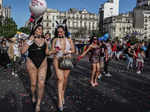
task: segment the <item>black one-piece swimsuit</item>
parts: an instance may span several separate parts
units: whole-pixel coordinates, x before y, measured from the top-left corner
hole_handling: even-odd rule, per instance
[[[46,43],[42,44],[44,45],[40,47],[34,43],[29,47],[28,52],[29,53],[28,56],[32,61],[37,68],[39,68],[46,56],[45,49],[46,51]]]

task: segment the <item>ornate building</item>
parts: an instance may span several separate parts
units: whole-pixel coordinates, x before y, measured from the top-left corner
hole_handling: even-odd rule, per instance
[[[67,23],[68,29],[71,34],[72,39],[73,38],[78,37],[88,37],[92,31],[97,30],[98,28],[98,15],[91,13],[87,12],[86,8],[81,11],[80,11],[76,9],[72,8],[67,11],[63,12],[57,10],[51,9],[47,9],[46,13],[44,14],[43,19],[44,32],[45,32],[49,31],[53,36],[57,23],[56,25],[56,21],[60,22],[61,24],[64,19],[67,19]]]

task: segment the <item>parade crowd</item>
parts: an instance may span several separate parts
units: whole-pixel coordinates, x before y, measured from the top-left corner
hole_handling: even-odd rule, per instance
[[[52,73],[56,74],[57,79],[58,95],[58,107],[59,111],[63,111],[63,105],[65,104],[65,100],[64,96],[67,85],[67,81],[69,74],[71,70],[74,66],[70,61],[73,54],[78,55],[76,61],[80,61],[84,56],[88,56],[90,60],[86,60],[91,63],[91,68],[90,83],[93,88],[99,85],[97,81],[103,75],[110,77],[113,75],[109,71],[108,67],[111,60],[119,61],[123,59],[126,63],[126,70],[132,69],[136,69],[138,75],[144,72],[144,62],[145,58],[148,58],[149,54],[150,45],[148,42],[142,41],[137,42],[133,43],[133,42],[129,40],[115,41],[107,39],[106,41],[102,40],[100,41],[97,37],[93,35],[83,51],[84,52],[78,52],[82,50],[78,45],[74,45],[74,43],[72,39],[68,37],[67,33],[67,28],[65,22],[62,24],[58,24],[55,32],[55,36],[52,40],[50,33],[43,34],[43,25],[36,25],[29,38],[25,39],[20,39],[13,37],[9,39],[3,38],[0,41],[0,67],[5,69],[10,68],[12,69],[11,74],[16,77],[18,76],[17,67],[16,69],[16,64],[26,64],[26,68],[29,74],[31,84],[31,92],[32,102],[36,104],[35,111],[38,112],[40,111],[40,105],[44,92],[44,86],[50,75],[47,75]],[[63,61],[67,61],[64,64]]]

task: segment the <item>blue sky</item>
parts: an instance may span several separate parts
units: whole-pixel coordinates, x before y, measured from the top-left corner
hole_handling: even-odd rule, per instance
[[[48,5],[48,8],[59,9],[57,10],[63,11],[68,10],[70,8],[74,8],[81,9],[85,8],[90,12],[94,13],[98,13],[98,12],[100,5],[101,4],[105,2],[106,1],[108,0],[46,0]],[[11,6],[12,10],[11,8],[11,15],[16,22],[19,28],[20,27],[24,26],[24,25],[26,21],[27,21],[30,16],[29,8],[29,4],[30,0],[3,0],[3,5],[5,6],[9,6],[7,5]],[[120,0],[120,13],[125,12],[131,11],[134,8],[136,4],[136,0]]]

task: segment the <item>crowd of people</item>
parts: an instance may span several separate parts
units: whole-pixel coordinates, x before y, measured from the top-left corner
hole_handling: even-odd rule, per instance
[[[33,30],[31,34],[28,39],[24,40],[25,39],[18,39],[15,37],[9,39],[3,38],[0,45],[0,66],[6,68],[11,67],[12,69],[11,75],[18,77],[16,66],[17,63],[21,64],[26,63],[26,67],[29,74],[30,79],[32,103],[36,104],[35,111],[40,112],[40,107],[41,101],[43,97],[44,92],[45,84],[48,80],[50,76],[50,74],[55,73],[57,78],[58,94],[58,107],[59,111],[63,111],[63,105],[65,104],[65,100],[64,96],[67,85],[67,81],[71,70],[68,66],[70,67],[70,60],[73,54],[79,50],[76,48],[72,39],[68,37],[67,28],[64,20],[64,24],[58,24],[55,33],[55,38],[52,39],[50,33],[43,34],[43,26],[39,24],[34,26]],[[137,69],[137,74],[141,74],[143,70],[144,64],[144,59],[149,56],[149,43],[142,41],[134,43],[128,40],[118,41],[110,41],[109,39],[106,41],[99,41],[98,37],[93,35],[90,39],[89,43],[86,48],[82,53],[80,52],[78,58],[77,56],[77,61],[79,61],[86,55],[88,55],[91,66],[91,72],[90,83],[92,87],[98,86],[99,85],[97,80],[101,78],[102,74],[108,77],[112,76],[108,69],[109,64],[112,59],[117,61],[121,60],[125,60],[127,63],[126,69]],[[62,63],[61,59],[67,59],[66,62]],[[65,63],[67,65],[62,65]]]

